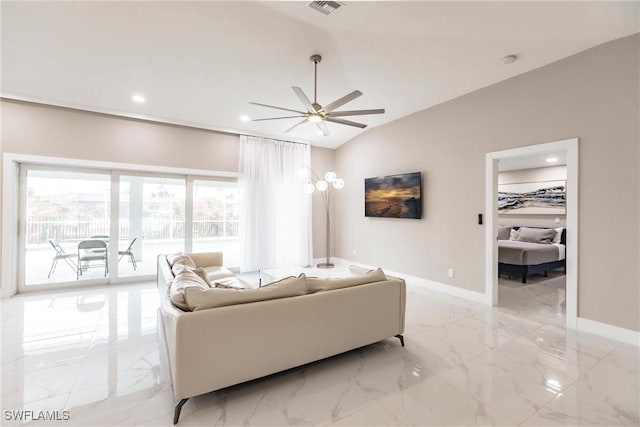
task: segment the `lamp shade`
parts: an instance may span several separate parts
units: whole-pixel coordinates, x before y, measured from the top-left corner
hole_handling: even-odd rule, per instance
[[[319,180],[316,184],[316,187],[318,191],[326,191],[328,187],[328,186],[327,182],[323,180]]]
[[[328,171],[325,175],[325,180],[329,183],[331,183],[335,181],[337,177],[336,173],[332,171]]]
[[[308,182],[310,183],[305,184],[304,188],[304,192],[307,194],[311,194],[315,191],[315,187],[312,183]]]
[[[338,189],[342,189],[344,186],[344,180],[341,178],[336,178],[333,183],[334,188]]]

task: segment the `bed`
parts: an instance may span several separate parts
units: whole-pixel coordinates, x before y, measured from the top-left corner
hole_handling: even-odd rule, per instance
[[[543,273],[546,277],[548,271],[560,268],[566,268],[566,229],[519,227],[499,227],[498,244],[498,273],[521,276],[524,285],[529,275]]]

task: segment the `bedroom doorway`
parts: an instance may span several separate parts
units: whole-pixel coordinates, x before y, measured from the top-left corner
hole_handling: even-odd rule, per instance
[[[529,294],[547,306],[555,302],[559,312],[561,303],[566,304],[566,315],[557,320],[568,327],[575,328],[577,319],[578,253],[578,138],[486,153],[486,173],[485,294],[489,303],[497,306],[499,289],[503,292],[500,304],[509,303],[509,299]],[[534,241],[539,238],[550,245],[539,245],[540,253],[523,254],[525,244],[521,244],[518,235],[520,226],[524,226],[523,233],[534,233]],[[508,247],[501,249],[502,257],[510,254],[514,260],[498,260],[498,238],[503,239],[500,245]],[[513,215],[499,214],[498,189],[500,172],[500,185],[503,192],[500,204],[502,212],[518,212]],[[531,197],[514,200],[512,196],[524,192],[541,198],[533,203]],[[529,181],[544,181],[544,192],[539,192]],[[566,200],[566,212],[559,208],[561,197]],[[565,167],[549,168],[554,164],[564,163]],[[525,258],[537,260],[533,262],[521,262]],[[510,236],[499,236],[508,232]],[[515,280],[508,280],[506,274]]]

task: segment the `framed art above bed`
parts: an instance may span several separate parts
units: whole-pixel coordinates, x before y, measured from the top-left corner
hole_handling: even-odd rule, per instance
[[[535,214],[566,215],[566,181],[560,180],[558,181],[551,181],[505,184],[498,184],[498,214]]]

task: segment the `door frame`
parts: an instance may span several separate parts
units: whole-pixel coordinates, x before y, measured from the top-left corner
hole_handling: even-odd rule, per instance
[[[508,158],[562,151],[567,153],[567,177],[566,198],[567,202],[566,221],[567,239],[566,254],[566,326],[573,329],[577,328],[578,306],[578,246],[579,242],[578,225],[579,191],[578,179],[579,161],[578,148],[579,138],[574,138],[558,141],[533,145],[486,153],[485,158],[485,207],[486,217],[485,240],[485,296],[490,305],[496,306],[498,302],[498,262],[497,233],[498,211],[497,201],[498,193],[498,161]]]

